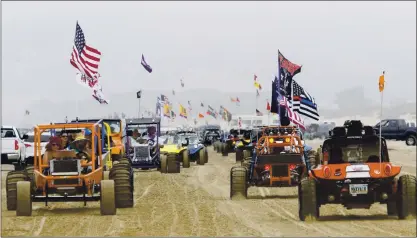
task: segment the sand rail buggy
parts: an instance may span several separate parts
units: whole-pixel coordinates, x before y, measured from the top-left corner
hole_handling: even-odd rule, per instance
[[[16,216],[32,216],[32,202],[45,202],[45,206],[50,201],[56,202],[83,201],[85,206],[88,201],[100,201],[100,210],[102,215],[115,215],[117,207],[133,207],[133,174],[130,167],[125,164],[114,165],[108,172],[105,160],[110,157],[103,154],[104,126],[100,126],[101,120],[96,123],[65,123],[52,125],[39,125],[34,128],[34,166],[28,166],[22,171],[13,171],[8,173],[6,181],[7,210],[16,210]],[[49,149],[41,156],[40,136],[44,131],[57,129],[83,131],[88,130],[92,132],[91,140],[83,138],[75,140],[70,149],[60,150],[59,145],[60,138],[53,136],[54,141],[51,149]]]
[[[240,139],[240,141],[236,142],[235,147],[236,162],[239,162],[249,158],[250,157],[252,157],[253,153],[252,154],[255,145],[260,137],[262,137],[263,133],[263,128],[266,128],[264,127],[255,127],[249,132],[244,133],[243,138]]]
[[[397,179],[402,167],[391,164],[385,139],[378,137],[370,126],[363,126],[361,121],[351,121],[348,125],[341,127],[336,127],[329,133],[330,137],[324,141],[320,151],[320,165],[310,171],[309,176],[303,179],[299,186],[299,220],[315,220],[320,216],[319,207],[326,204],[340,204],[348,209],[359,208],[369,209],[373,203],[387,204],[387,215],[397,215],[401,219],[416,215],[416,177],[411,175],[402,175]],[[380,138],[382,143],[380,152]]]
[[[132,167],[144,170],[147,170],[155,168],[161,171],[161,173],[179,173],[179,166],[177,163],[161,153],[161,148],[165,148],[160,138],[160,118],[135,118],[133,119],[126,119],[126,137],[125,142],[126,152],[126,156],[129,160]]]
[[[221,135],[220,126],[218,125],[207,125],[202,129],[201,134],[203,141],[203,143],[205,146],[214,145],[215,142],[220,140],[220,133]]]
[[[306,176],[306,168],[303,159],[303,147],[302,142],[296,131],[296,127],[280,127],[275,135],[264,134],[258,141],[254,149],[252,159],[242,161],[240,166],[232,167],[230,175],[230,197],[241,196],[247,197],[247,191],[249,186],[270,187],[297,186],[303,176]]]
[[[221,152],[223,156],[228,156],[229,153],[237,151],[235,149],[236,143],[240,141],[245,135],[250,134],[251,129],[231,129],[228,135],[226,137],[226,133],[225,135],[221,140],[221,142],[219,152]]]
[[[195,162],[200,165],[204,165],[208,159],[208,154],[206,149],[199,139],[196,133],[192,131],[180,131],[174,136],[169,137],[165,146],[162,151],[162,153],[175,160],[179,163],[182,163],[183,168],[190,168],[190,161]]]

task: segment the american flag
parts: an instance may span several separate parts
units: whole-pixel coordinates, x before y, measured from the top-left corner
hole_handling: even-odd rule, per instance
[[[91,47],[87,45],[84,34],[80,26],[77,21],[73,48],[71,56],[70,63],[83,74],[88,76],[90,78],[97,78],[99,64],[100,62],[101,52],[96,49]]]
[[[283,97],[281,101],[280,99],[280,105],[284,106],[286,110],[287,114],[287,116],[291,122],[295,124],[301,128],[301,129],[305,130],[305,128],[304,123],[299,113],[292,110],[289,103],[285,97]]]
[[[293,81],[293,86],[292,91],[293,89],[292,107],[293,111],[298,112],[302,115],[318,121],[320,117],[318,113],[318,109],[314,99],[308,92],[304,89],[294,80]],[[289,98],[290,103],[291,102],[291,98]]]

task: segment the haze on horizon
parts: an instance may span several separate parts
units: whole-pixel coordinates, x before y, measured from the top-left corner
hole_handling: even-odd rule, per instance
[[[416,2],[211,2],[10,2],[2,2],[2,123],[11,124],[23,116],[25,110],[30,108],[33,103],[40,100],[47,100],[52,102],[73,101],[75,97],[90,98],[89,92],[75,82],[76,70],[69,63],[75,32],[75,24],[77,20],[82,28],[89,44],[99,49],[103,54],[100,66],[101,82],[104,93],[111,103],[112,95],[134,92],[140,88],[146,90],[180,90],[180,79],[184,78],[186,90],[204,88],[233,93],[253,91],[253,74],[257,75],[264,89],[270,92],[270,83],[277,70],[277,52],[278,48],[291,62],[303,65],[302,71],[294,79],[316,98],[317,105],[331,105],[337,93],[356,87],[362,87],[370,100],[379,101],[377,80],[382,71],[386,71],[386,87],[384,94],[384,102],[416,101]],[[154,70],[150,75],[139,64],[142,52]],[[104,106],[97,103],[90,110],[95,111]]]

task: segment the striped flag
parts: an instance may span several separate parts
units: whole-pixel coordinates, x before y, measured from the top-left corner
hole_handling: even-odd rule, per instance
[[[303,121],[299,113],[296,112],[292,110],[290,104],[284,96],[281,101],[280,99],[280,105],[284,106],[286,110],[287,114],[286,116],[290,119],[289,120],[298,126],[302,129],[305,130],[304,122]]]
[[[320,117],[318,111],[317,105],[315,102],[314,98],[303,88],[294,80],[293,81],[293,88],[292,86],[293,93],[292,104],[292,108],[294,112],[299,112],[300,114],[310,118],[318,121]],[[289,99],[290,103],[291,101],[291,96]]]
[[[80,71],[81,74],[86,75],[90,78],[97,78],[99,63],[100,63],[101,53],[100,51],[92,47],[87,45],[84,34],[80,26],[77,21],[76,26],[76,31],[75,35],[73,48],[70,61],[71,65]]]
[[[143,54],[142,55],[141,63],[142,65],[145,69],[146,70],[150,73],[152,73],[152,69],[151,67],[146,61]]]

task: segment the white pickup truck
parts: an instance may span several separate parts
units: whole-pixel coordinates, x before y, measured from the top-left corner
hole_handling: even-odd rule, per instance
[[[1,150],[1,163],[4,164],[12,162],[17,162],[20,164],[24,164],[26,159],[26,147],[24,141],[28,137],[27,135],[21,136],[19,132],[16,127],[10,126],[4,126],[4,124],[1,128],[1,141],[2,145]]]

